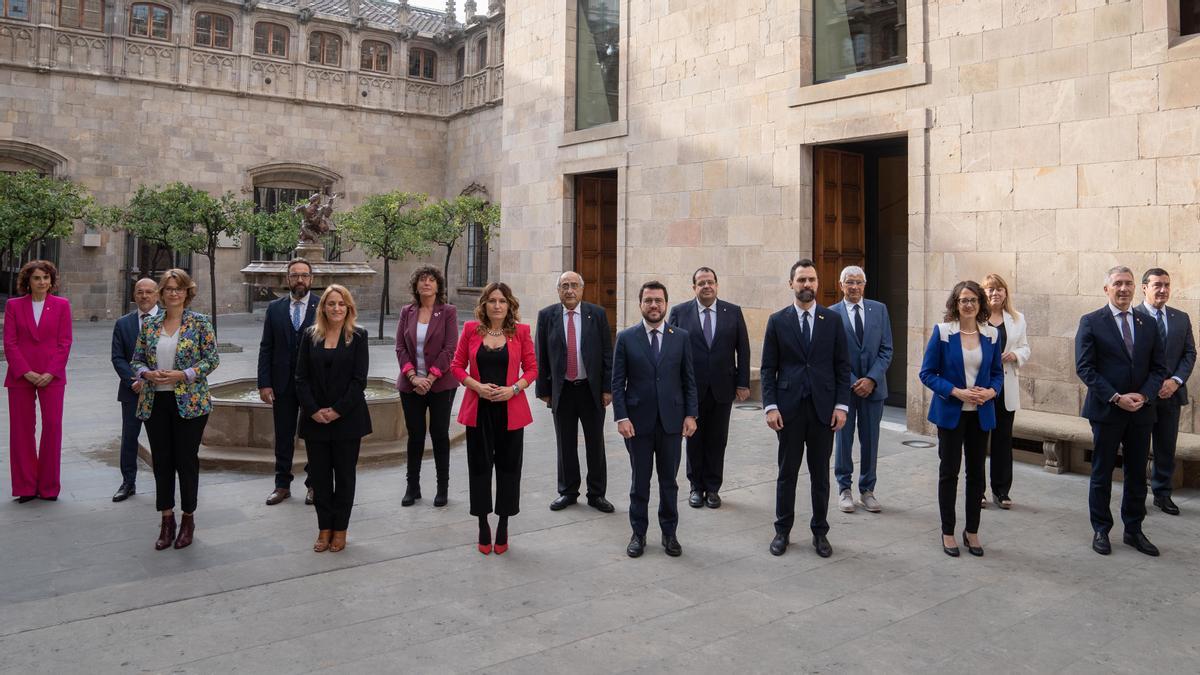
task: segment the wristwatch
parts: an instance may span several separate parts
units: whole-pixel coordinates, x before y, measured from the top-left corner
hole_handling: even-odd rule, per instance
[[[514,396],[519,394],[521,393],[521,389],[519,385],[518,384],[514,384],[512,388],[514,393]]]

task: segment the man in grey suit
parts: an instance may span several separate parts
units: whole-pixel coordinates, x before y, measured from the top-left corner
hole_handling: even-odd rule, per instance
[[[1169,273],[1160,268],[1150,268],[1142,276],[1143,304],[1134,309],[1135,314],[1143,314],[1157,329],[1164,345],[1166,364],[1170,373],[1159,389],[1156,402],[1157,416],[1152,433],[1153,468],[1151,482],[1154,506],[1171,515],[1179,515],[1180,511],[1171,498],[1177,436],[1182,406],[1188,403],[1187,381],[1191,374],[1197,356],[1189,314],[1165,304],[1170,300],[1171,285]]]
[[[868,512],[879,513],[882,509],[874,494],[880,426],[884,403],[888,395],[886,373],[893,357],[893,340],[887,308],[883,303],[863,298],[866,285],[865,272],[859,266],[848,266],[840,272],[840,285],[844,298],[829,308],[840,315],[846,332],[852,383],[849,409],[845,426],[836,433],[835,475],[838,483],[840,510],[849,514],[856,509],[851,490],[854,466],[852,452],[856,425],[860,444],[859,502]]]

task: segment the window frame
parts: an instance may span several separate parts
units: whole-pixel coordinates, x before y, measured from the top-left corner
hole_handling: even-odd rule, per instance
[[[486,70],[490,62],[488,51],[489,40],[487,34],[475,41],[476,63],[475,73],[479,73]]]
[[[462,46],[456,52],[455,59],[456,71],[455,69],[456,80],[462,80],[466,74],[465,70],[466,58],[466,47]]]
[[[335,68],[341,68],[341,59],[344,41],[341,35],[331,31],[315,30],[308,34],[308,43],[307,64]],[[330,53],[330,49],[335,43],[337,49],[333,52],[336,56],[332,64],[327,59]],[[313,49],[315,43],[319,50],[319,56],[318,60],[313,60]]]
[[[59,27],[98,32],[104,32],[104,26],[105,13],[107,8],[104,0],[74,0],[76,7],[74,20],[77,22],[73,24],[64,21],[65,14],[63,4],[69,0],[59,0],[57,18]],[[99,5],[99,9],[98,13],[99,19],[98,24],[95,28],[85,25],[86,6],[89,4]]]
[[[253,43],[251,51],[254,56],[263,56],[275,58],[287,59],[289,54],[290,30],[288,26],[275,22],[262,20],[255,23],[253,30]],[[282,31],[283,41],[283,54],[276,54],[271,52],[272,39],[278,31]],[[259,28],[264,27],[267,31],[265,39],[266,51],[258,51]]]
[[[360,55],[359,66],[361,71],[382,74],[390,74],[390,67],[392,46],[383,40],[365,39],[360,43]],[[367,52],[369,48],[377,49],[368,60]],[[382,68],[377,67],[382,57]],[[363,67],[369,60],[370,66]]]
[[[202,47],[227,51],[232,51],[234,28],[234,21],[232,17],[223,13],[207,11],[202,11],[195,14],[193,21],[193,46]],[[216,44],[216,35],[215,24],[217,20],[224,20],[228,22],[228,29],[227,34],[228,46],[221,46]],[[210,38],[208,44],[204,44],[198,41],[197,34],[199,23],[202,17],[207,17],[209,21],[208,33]]]
[[[21,0],[24,4],[25,12],[23,16],[17,16],[12,13],[11,6],[14,0],[0,0],[0,17],[13,20],[22,21],[30,21],[31,6],[31,0]]]
[[[127,36],[158,41],[170,41],[172,34],[173,10],[168,6],[152,2],[137,2],[130,5],[128,18],[127,31]],[[134,31],[135,12],[140,8],[146,8],[147,12],[145,27],[147,32],[143,35]],[[154,34],[154,10],[160,10],[166,14],[165,35],[159,36]]]
[[[437,67],[438,55],[434,50],[423,47],[410,47],[409,52],[408,77],[425,81],[437,82]],[[431,67],[427,68],[432,71],[430,76],[423,75],[427,65]],[[428,57],[417,60],[413,60],[415,56]],[[418,74],[412,73],[415,65]]]

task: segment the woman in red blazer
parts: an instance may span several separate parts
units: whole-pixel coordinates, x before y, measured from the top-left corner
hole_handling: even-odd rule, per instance
[[[507,520],[519,512],[519,488],[523,449],[523,428],[532,422],[531,410],[524,391],[537,377],[536,357],[529,326],[519,323],[519,304],[506,283],[492,282],[485,287],[474,311],[476,321],[466,322],[451,365],[451,372],[467,388],[458,418],[467,428],[467,451],[470,492],[470,512],[479,519],[478,550],[485,555],[493,551],[499,556],[508,550]],[[493,466],[496,478],[495,512],[499,516],[494,547],[487,516],[493,509],[491,490]]]
[[[3,341],[8,368],[4,384],[8,391],[10,438],[10,465],[13,494],[21,504],[35,499],[56,500],[60,491],[60,467],[63,405],[66,380],[66,366],[72,342],[71,307],[66,299],[50,295],[57,287],[58,275],[56,267],[50,261],[36,260],[25,264],[18,273],[17,290],[21,295],[6,301]],[[36,421],[35,404],[40,404],[42,425],[40,444],[35,437]]]
[[[437,491],[434,501],[435,508],[445,506],[447,502],[449,460],[449,427],[451,411],[458,383],[449,368],[458,336],[457,311],[455,306],[446,303],[446,286],[442,273],[437,267],[426,265],[415,270],[409,280],[414,302],[402,308],[399,319],[395,347],[401,374],[397,381],[407,429],[407,487],[400,505],[408,507],[421,498],[420,473],[425,445],[427,413],[429,419],[428,434],[431,438],[437,477]]]

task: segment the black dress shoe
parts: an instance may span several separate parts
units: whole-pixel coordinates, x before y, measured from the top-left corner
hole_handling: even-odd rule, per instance
[[[833,552],[832,548],[827,539],[824,535],[814,534],[813,539],[813,546],[817,553],[820,557],[827,558],[831,556]]]
[[[56,496],[47,497],[38,495],[38,498],[45,501],[57,501],[58,497]]]
[[[633,534],[627,547],[626,552],[629,557],[634,558],[640,557],[643,554],[645,546],[645,540],[644,536]]]
[[[589,497],[587,500],[588,505],[604,513],[611,513],[615,511],[615,507],[604,497]]]
[[[1096,532],[1093,539],[1092,547],[1094,551],[1102,555],[1109,555],[1111,552],[1111,546],[1108,535],[1106,533]]]
[[[127,483],[123,483],[112,497],[112,502],[120,502],[137,493],[136,492],[135,486]]]
[[[969,553],[974,556],[979,557],[984,556],[984,549],[980,546],[972,546],[969,542],[966,531],[964,529],[963,536],[963,542]]]
[[[947,546],[943,536],[942,543],[942,547],[945,554],[951,557],[960,557],[960,550],[957,545],[953,546]]]
[[[38,497],[34,496],[19,496],[16,500],[17,502],[23,504],[34,500]]]
[[[721,507],[722,501],[717,492],[708,492],[705,496],[705,505],[709,508],[715,509]]]
[[[675,535],[668,535],[664,534],[662,538],[662,544],[668,556],[677,557],[681,555],[682,549]]]
[[[310,505],[310,506],[314,504],[314,490],[312,487],[308,487],[306,491],[306,495],[304,501],[305,505]]]
[[[704,492],[697,490],[691,490],[688,501],[689,505],[693,508],[700,508],[704,505],[705,497]]]
[[[1160,555],[1158,548],[1148,540],[1148,539],[1142,532],[1132,533],[1126,532],[1123,536],[1124,543],[1133,547],[1143,554],[1156,557]]]
[[[577,496],[559,495],[550,505],[550,510],[555,511],[559,511],[564,509],[571,505],[577,503]]]
[[[269,495],[266,501],[266,505],[276,505],[289,498],[290,496],[290,490],[286,488],[275,488]]]
[[[1175,505],[1170,496],[1155,496],[1153,500],[1153,505],[1169,515],[1180,515],[1180,509]]]
[[[779,556],[783,555],[787,550],[789,543],[789,538],[787,534],[781,533],[777,533],[771,543],[769,549],[772,555]]]

